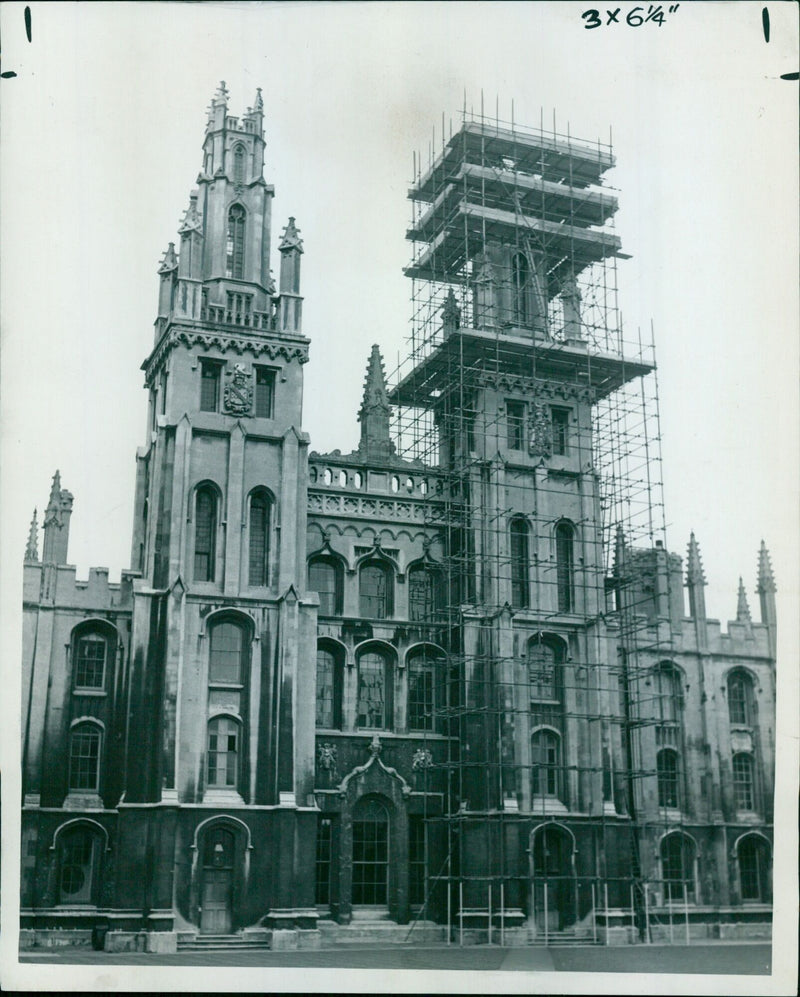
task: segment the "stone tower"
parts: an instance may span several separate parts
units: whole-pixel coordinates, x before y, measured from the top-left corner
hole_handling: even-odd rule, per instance
[[[259,812],[274,840],[275,881],[268,891],[271,906],[285,911],[310,898],[312,869],[305,885],[294,876],[292,855],[309,821],[302,818],[313,789],[313,731],[296,728],[297,702],[314,696],[313,655],[316,609],[304,599],[306,486],[308,438],[301,430],[303,367],[308,358],[308,340],[303,336],[299,270],[302,242],[292,217],[280,242],[280,284],[277,293],[270,272],[270,231],[273,188],[265,182],[262,93],[240,118],[228,114],[228,94],[223,82],[211,101],[203,147],[203,166],[179,229],[179,251],[171,243],[159,267],[160,289],[154,348],[143,365],[150,401],[148,442],[138,453],[132,563],[142,574],[134,592],[131,717],[140,735],[128,760],[126,802],[218,805],[231,815],[253,804],[276,809]],[[212,919],[201,876],[184,900],[191,919]],[[233,916],[241,922],[257,912],[245,882]],[[247,838],[234,832],[222,845],[244,855]],[[231,930],[229,904],[217,928]]]

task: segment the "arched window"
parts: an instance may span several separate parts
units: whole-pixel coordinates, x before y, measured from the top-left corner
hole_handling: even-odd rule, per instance
[[[419,565],[408,569],[409,616],[410,621],[422,621],[434,619],[441,613],[442,594],[441,576],[438,571],[423,565]]]
[[[678,759],[677,751],[671,748],[664,748],[657,752],[657,769],[658,803],[660,807],[679,808],[679,782]]]
[[[751,834],[743,837],[738,843],[737,854],[739,868],[740,896],[743,901],[767,903],[771,901],[770,866],[770,851],[767,842],[758,835]]]
[[[207,786],[221,788],[236,787],[238,779],[239,737],[240,730],[238,722],[231,717],[221,716],[212,719],[208,725],[207,778]]]
[[[234,150],[234,181],[237,183],[243,183],[245,179],[245,149],[241,144],[237,144]]]
[[[342,614],[343,591],[343,572],[341,563],[335,558],[329,556],[321,555],[311,559],[308,568],[308,589],[313,592],[317,592],[320,600],[319,616],[334,616]]]
[[[531,754],[532,768],[532,793],[534,797],[549,797],[560,798],[562,790],[561,769],[561,740],[559,735],[554,731],[547,729],[539,729],[533,733],[531,742],[532,750]]]
[[[554,701],[559,701],[558,677],[557,668],[561,656],[553,645],[538,638],[533,638],[528,644],[527,654],[528,676],[531,703]]]
[[[328,646],[321,646],[317,648],[316,667],[316,726],[322,728],[341,729],[342,722],[341,717],[343,673],[343,665],[341,653]]]
[[[745,752],[740,752],[733,755],[732,764],[734,793],[737,810],[753,811],[755,807],[753,769],[752,755]]]
[[[244,672],[245,630],[239,623],[226,620],[217,623],[211,628],[210,637],[209,670],[209,684],[244,684]]]
[[[753,696],[752,680],[748,674],[739,669],[730,673],[728,680],[728,696],[729,720],[732,725],[739,726],[751,726],[753,722],[752,710]]]
[[[513,608],[526,608],[529,604],[529,528],[527,521],[521,517],[513,517],[510,523],[511,598]]]
[[[570,523],[563,521],[558,523],[555,533],[556,545],[556,553],[557,597],[558,611],[564,613],[572,612],[574,608],[574,529]]]
[[[661,842],[662,875],[664,887],[664,898],[666,902],[694,901],[695,883],[694,869],[695,859],[695,850],[694,843],[690,837],[679,832],[666,835]]]
[[[70,732],[69,777],[68,785],[71,791],[88,792],[97,792],[99,788],[101,744],[102,734],[99,726],[90,722],[84,722],[76,725]]]
[[[524,253],[516,253],[512,258],[512,269],[513,319],[516,325],[526,327],[529,323],[530,264]]]
[[[360,615],[367,618],[378,619],[385,619],[393,613],[393,593],[392,589],[393,575],[389,566],[383,562],[371,561],[360,565],[359,578]]]
[[[74,645],[75,664],[74,671],[74,685],[76,689],[103,689],[105,682],[105,669],[109,643],[104,636],[96,632],[81,632]]]
[[[656,722],[656,743],[658,747],[680,747],[680,730],[682,722],[683,708],[682,677],[678,669],[671,662],[662,662],[653,672],[654,702],[654,718]]]
[[[59,837],[59,863],[58,884],[59,904],[89,904],[93,902],[97,877],[96,872],[102,853],[102,844],[100,836],[85,826],[76,826],[64,831]]]
[[[424,647],[410,653],[407,663],[408,685],[408,729],[415,731],[433,731],[437,728],[436,715],[442,695],[443,668],[442,657],[435,649]]]
[[[249,513],[249,554],[248,577],[250,586],[267,586],[269,581],[270,502],[267,493],[263,490],[259,489],[251,495]]]
[[[387,904],[389,865],[389,817],[386,808],[376,799],[366,798],[358,801],[353,812],[352,835],[353,846],[352,859],[352,904],[357,905],[383,906]]]
[[[228,215],[228,229],[226,247],[226,277],[239,279],[243,278],[244,264],[245,229],[245,210],[240,204],[234,204],[230,209]]]
[[[359,654],[358,664],[357,726],[364,728],[391,729],[393,713],[392,694],[392,669],[388,655],[382,651],[371,650]]]
[[[209,486],[202,486],[197,489],[195,503],[195,520],[194,577],[195,581],[213,581],[215,576],[215,558],[217,515],[217,496],[215,490]]]

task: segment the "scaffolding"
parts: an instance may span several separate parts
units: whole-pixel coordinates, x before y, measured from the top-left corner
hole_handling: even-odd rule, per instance
[[[445,813],[425,816],[430,833],[446,837],[445,863],[428,874],[421,917],[433,902],[443,909],[458,941],[476,931],[482,940],[507,939],[515,929],[551,941],[571,936],[608,942],[616,928],[636,940],[652,940],[659,915],[689,901],[689,875],[683,867],[642,866],[639,841],[646,822],[674,830],[683,819],[663,772],[658,788],[652,743],[668,745],[682,735],[652,668],[670,655],[670,617],[682,598],[680,562],[667,553],[662,493],[657,379],[653,338],[625,334],[618,300],[617,260],[626,258],[613,226],[618,197],[604,176],[615,163],[610,143],[589,143],[552,131],[465,111],[459,127],[430,148],[426,166],[415,155],[410,189],[411,319],[408,354],[391,377],[394,430],[399,456],[427,464],[437,481],[426,502],[431,564],[438,570],[421,629],[447,655],[447,670],[432,729],[447,739]],[[645,801],[659,793],[657,812]],[[685,773],[675,773],[675,796]]]

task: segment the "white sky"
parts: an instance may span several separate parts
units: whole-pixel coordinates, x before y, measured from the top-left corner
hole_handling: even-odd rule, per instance
[[[756,619],[755,576],[759,541],[767,540],[779,589],[780,660],[796,662],[798,583],[798,232],[797,85],[778,78],[798,68],[796,5],[770,1],[771,41],[762,35],[761,3],[682,3],[663,25],[626,26],[625,20],[588,31],[580,16],[588,3],[438,4],[32,4],[33,42],[25,39],[22,3],[2,5],[3,68],[19,75],[2,83],[2,548],[6,592],[17,591],[31,509],[45,507],[54,469],[75,496],[69,557],[84,578],[90,564],[108,566],[113,580],[129,562],[135,448],[145,441],[146,399],[139,367],[152,345],[159,257],[175,233],[200,166],[206,107],[220,78],[229,84],[231,113],[239,115],[262,86],[266,110],[267,182],[276,184],[273,239],[292,213],[305,241],[303,281],[305,333],[311,337],[304,424],[317,451],[355,446],[364,365],[372,342],[379,342],[391,370],[408,335],[410,282],[400,273],[411,252],[403,237],[411,208],[405,197],[415,149],[426,157],[432,130],[467,106],[495,112],[533,126],[543,121],[579,138],[613,140],[618,166],[607,178],[621,192],[616,228],[632,260],[618,264],[622,307],[628,329],[656,324],[668,545],[683,556],[690,530],[695,529],[708,577],[707,612],[725,621],[735,616],[738,575],[743,575]]]

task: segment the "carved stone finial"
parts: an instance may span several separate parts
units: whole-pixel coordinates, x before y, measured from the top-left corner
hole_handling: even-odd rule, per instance
[[[287,224],[285,227],[279,247],[279,251],[286,251],[291,249],[295,249],[302,253],[303,251],[303,244],[296,226],[294,216],[290,216]]]
[[[776,587],[769,553],[763,540],[762,539],[759,554],[757,584],[756,590],[758,594],[776,591]]]
[[[202,219],[197,210],[197,204],[198,196],[195,190],[190,195],[190,204],[186,211],[183,219],[178,230],[181,235],[190,231],[201,231],[202,227]]]
[[[707,585],[699,549],[699,546],[692,531],[687,551],[687,566],[686,581],[687,585]]]
[[[262,95],[262,88],[258,86],[256,93],[256,97],[254,105],[254,110],[257,112],[263,112],[263,107],[264,107]]]
[[[175,250],[174,242],[169,242],[168,247],[163,256],[158,269],[158,274],[164,274],[176,270],[178,266],[178,259]]]
[[[369,746],[369,751],[372,756],[376,756],[380,754],[382,747],[379,736],[376,732],[373,736]]]
[[[30,525],[28,538],[26,547],[25,556],[26,561],[38,562],[38,533],[37,510],[35,507]]]
[[[390,409],[380,348],[376,343],[371,350],[365,377],[363,397],[358,416],[361,426],[361,435],[358,452],[363,457],[369,459],[385,459],[391,457],[396,451],[390,435]]]
[[[222,103],[227,105],[229,93],[224,80],[219,83],[219,85],[213,99],[213,103]]]
[[[737,602],[737,608],[736,621],[742,623],[751,623],[752,619],[747,599],[746,592],[740,575]]]

